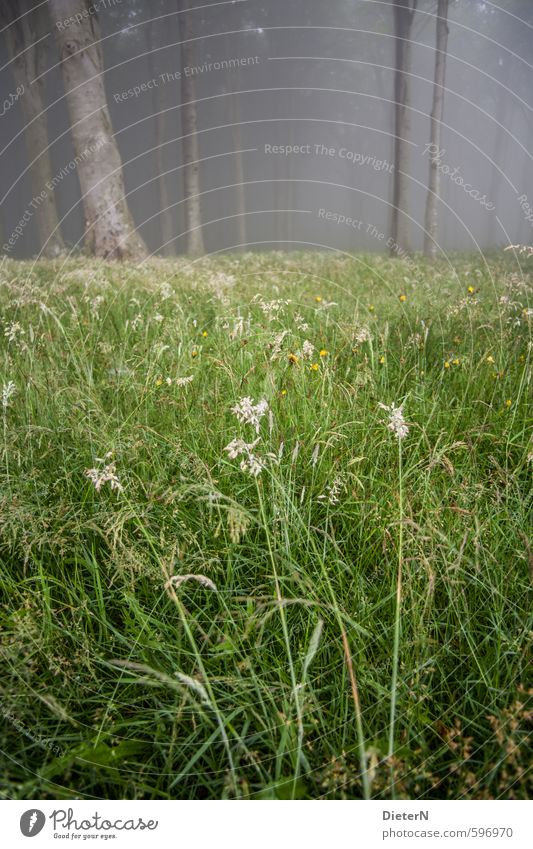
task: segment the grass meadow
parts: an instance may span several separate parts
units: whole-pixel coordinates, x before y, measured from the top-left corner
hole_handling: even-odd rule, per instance
[[[220,255],[194,262],[155,260],[137,268],[80,260],[34,263],[3,262],[0,292],[2,413],[0,467],[1,791],[8,798],[521,799],[531,794],[530,614],[532,554],[530,548],[532,259],[503,252],[486,258],[459,255],[438,264],[323,252]]]

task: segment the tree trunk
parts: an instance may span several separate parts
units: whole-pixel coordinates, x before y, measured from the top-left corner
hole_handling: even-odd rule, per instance
[[[0,4],[0,20],[6,27],[5,32],[14,80],[17,87],[24,92],[20,100],[24,122],[24,131],[33,195],[43,197],[34,211],[38,229],[41,255],[53,259],[65,250],[58,219],[54,190],[47,187],[53,178],[49,149],[46,109],[46,96],[45,85],[42,79],[30,84],[43,70],[43,63],[46,53],[43,45],[35,43],[46,31],[42,15],[37,8],[33,13],[22,15],[30,9],[30,1],[3,0]]]
[[[441,135],[445,93],[445,79],[447,44],[449,31],[447,23],[449,0],[438,0],[436,34],[435,73],[434,77],[433,104],[430,120],[430,143],[434,145],[434,149],[440,150],[441,144]],[[427,258],[435,259],[438,252],[437,238],[438,218],[438,207],[440,187],[440,173],[436,157],[431,157],[429,163],[429,174],[425,218],[424,253]]]
[[[495,116],[497,123],[495,127],[495,142],[492,157],[493,163],[491,166],[491,177],[488,195],[488,202],[496,204],[497,202],[499,193],[504,178],[501,173],[497,170],[497,166],[505,172],[506,165],[505,164],[506,160],[504,155],[506,142],[509,140],[506,131],[508,127],[509,110],[509,100],[505,92],[499,95]],[[487,231],[488,235],[488,244],[491,245],[498,239],[498,233],[502,232],[497,221],[496,212],[492,213]]]
[[[247,240],[245,184],[244,162],[242,151],[242,139],[240,110],[236,95],[230,94],[231,108],[232,134],[232,139],[234,151],[234,159],[235,187],[237,206],[237,241],[240,246],[240,250],[246,250]],[[234,74],[234,78],[238,83],[238,77]]]
[[[411,64],[411,46],[410,39],[414,16],[418,0],[393,0],[395,35],[394,122],[394,171],[393,180],[392,239],[391,256],[410,250],[409,241],[408,199],[409,189],[409,157],[410,111],[409,107],[410,89],[409,75]]]
[[[186,239],[186,252],[194,258],[205,254],[203,236],[200,197],[199,150],[197,130],[197,116],[194,79],[192,75],[186,75],[186,68],[193,67],[193,44],[191,40],[193,36],[191,8],[189,0],[178,0],[181,52],[182,146],[184,200]]]
[[[168,119],[167,121],[166,99],[164,94],[165,86],[159,86],[154,89],[155,137],[156,146],[155,155],[157,174],[157,190],[159,206],[159,218],[161,242],[160,251],[163,256],[171,256],[174,252],[174,244],[175,234],[174,218],[171,208],[171,199],[169,189],[169,177],[166,173],[165,158]],[[152,77],[157,78],[154,58],[157,54],[156,52],[161,43],[158,37],[156,21],[152,21],[150,28],[150,60]]]
[[[100,43],[100,27],[91,0],[48,0],[49,9],[56,34],[77,163],[77,170],[82,191],[85,220],[85,246],[88,252],[104,259],[120,259],[136,261],[145,257],[147,253],[143,238],[137,232],[125,198],[121,159],[113,134],[103,81],[103,59]],[[57,28],[56,22],[65,20],[76,13],[81,17],[78,24]]]

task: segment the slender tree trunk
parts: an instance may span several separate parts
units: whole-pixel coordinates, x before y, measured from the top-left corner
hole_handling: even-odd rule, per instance
[[[56,34],[76,156],[78,160],[77,169],[82,192],[85,217],[85,246],[88,252],[105,259],[122,259],[136,261],[146,256],[146,245],[136,229],[125,198],[121,159],[113,134],[103,81],[103,61],[98,20],[91,0],[48,0],[49,9]],[[74,26],[58,28],[54,24],[78,13],[82,19]]]
[[[156,144],[155,157],[157,172],[157,190],[159,206],[159,217],[161,244],[159,249],[163,256],[171,256],[174,252],[174,240],[176,233],[176,229],[174,225],[174,218],[171,208],[171,199],[169,189],[169,177],[166,173],[165,158],[168,119],[166,108],[165,87],[160,84],[154,91],[155,133],[155,140]],[[161,43],[158,39],[156,21],[150,25],[150,60],[152,77],[156,79],[157,75],[154,58],[157,48]]]
[[[434,77],[433,104],[430,120],[430,143],[434,145],[434,149],[440,149],[442,124],[445,94],[445,79],[447,44],[449,31],[447,23],[449,0],[438,0],[436,34],[435,73]],[[434,156],[429,161],[429,174],[425,218],[424,253],[427,258],[435,259],[438,252],[437,238],[438,218],[438,207],[440,187],[440,173],[437,160]]]
[[[234,151],[234,164],[236,201],[237,211],[237,233],[238,243],[241,247],[240,250],[246,250],[247,240],[246,209],[244,163],[242,149],[241,115],[237,95],[230,95],[231,107],[232,135],[232,139]],[[234,80],[238,83],[238,75],[233,75]]]
[[[411,46],[410,39],[414,16],[418,0],[393,0],[395,32],[394,127],[394,159],[392,223],[391,232],[393,243],[390,254],[395,255],[401,252],[410,250],[409,237],[408,201],[409,187],[409,170],[410,102],[410,86],[409,75],[411,64]]]
[[[42,79],[30,84],[43,72],[46,53],[43,43],[36,45],[36,41],[46,32],[45,19],[38,8],[30,14],[22,15],[33,6],[29,1],[3,0],[0,4],[0,20],[7,28],[5,32],[9,56],[16,86],[24,91],[20,100],[24,122],[25,141],[30,169],[33,197],[42,196],[42,200],[36,208],[35,213],[39,236],[40,250],[44,257],[53,258],[65,250],[58,219],[54,189],[48,187],[53,177],[49,149],[46,109],[46,87]]]
[[[205,254],[203,237],[200,197],[199,150],[197,128],[197,116],[194,79],[192,75],[186,75],[186,69],[193,66],[194,56],[192,39],[193,35],[191,8],[190,0],[178,0],[182,69],[181,81],[182,117],[182,139],[183,175],[186,241],[186,251],[191,256],[196,257]]]
[[[498,123],[495,128],[495,141],[492,158],[494,163],[491,167],[491,177],[488,195],[488,202],[496,204],[503,179],[502,174],[497,169],[496,165],[505,172],[506,167],[504,154],[505,150],[505,145],[508,139],[506,129],[508,124],[509,108],[510,101],[505,94],[500,94],[495,116]],[[498,233],[502,233],[496,219],[496,212],[492,212],[488,230],[488,237],[489,245],[493,244],[498,238]]]

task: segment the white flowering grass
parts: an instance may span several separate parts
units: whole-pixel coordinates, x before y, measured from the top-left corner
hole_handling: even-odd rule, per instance
[[[4,793],[11,798],[347,798],[402,799],[528,797],[528,634],[533,630],[527,600],[530,589],[528,529],[531,491],[530,387],[533,267],[526,253],[477,262],[468,257],[418,267],[386,257],[337,257],[331,253],[263,253],[187,259],[180,257],[134,266],[88,262],[4,264],[0,289],[0,353],[3,420],[0,472],[0,604],[2,703],[21,724],[1,723]]]

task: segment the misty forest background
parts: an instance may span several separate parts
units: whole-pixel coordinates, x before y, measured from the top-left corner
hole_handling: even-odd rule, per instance
[[[8,798],[521,799],[531,797],[531,512],[533,445],[531,434],[533,13],[532,0],[243,0],[210,2],[175,0],[0,0],[0,254],[0,794]]]
[[[42,187],[43,169],[58,180],[47,205],[56,204],[58,227],[44,252],[52,255],[57,247],[82,247],[86,215],[80,200],[79,167],[67,167],[99,131],[87,123],[85,138],[74,149],[60,61],[72,40],[81,39],[81,24],[57,25],[83,8],[96,12],[83,19],[83,41],[98,41],[102,55],[90,56],[87,74],[103,84],[114,136],[122,161],[127,203],[149,253],[174,254],[199,248],[187,243],[187,200],[191,185],[201,190],[202,247],[209,253],[245,243],[263,248],[319,245],[356,250],[382,250],[373,227],[404,249],[423,249],[430,134],[434,92],[437,2],[403,3],[363,2],[254,2],[190,3],[106,0],[98,4],[58,2],[51,15],[45,2],[38,4],[31,15],[23,15],[27,3],[5,0],[3,7],[1,98],[4,103],[1,190],[4,243]],[[443,120],[439,122],[441,162],[478,192],[475,200],[449,177],[440,177],[438,249],[473,249],[531,242],[531,220],[521,198],[529,190],[531,170],[531,7],[527,0],[500,3],[458,1],[440,4],[449,19]],[[37,211],[8,251],[11,257],[30,257],[42,250],[43,236]],[[394,187],[395,137],[403,140],[401,215],[406,232],[395,233],[391,221]],[[317,219],[319,206],[362,221],[358,231]],[[268,145],[311,145],[311,155],[264,153]],[[217,71],[207,65],[229,59],[247,60],[238,66]],[[75,99],[93,103],[86,86],[73,92],[69,108]],[[404,86],[408,107],[404,119],[395,106]],[[338,155],[342,147],[367,159],[361,164]],[[24,78],[29,92],[7,109]],[[336,150],[333,156],[315,155],[315,144]],[[185,66],[196,68],[194,75],[178,74]],[[144,88],[134,96],[123,95],[136,86]]]

